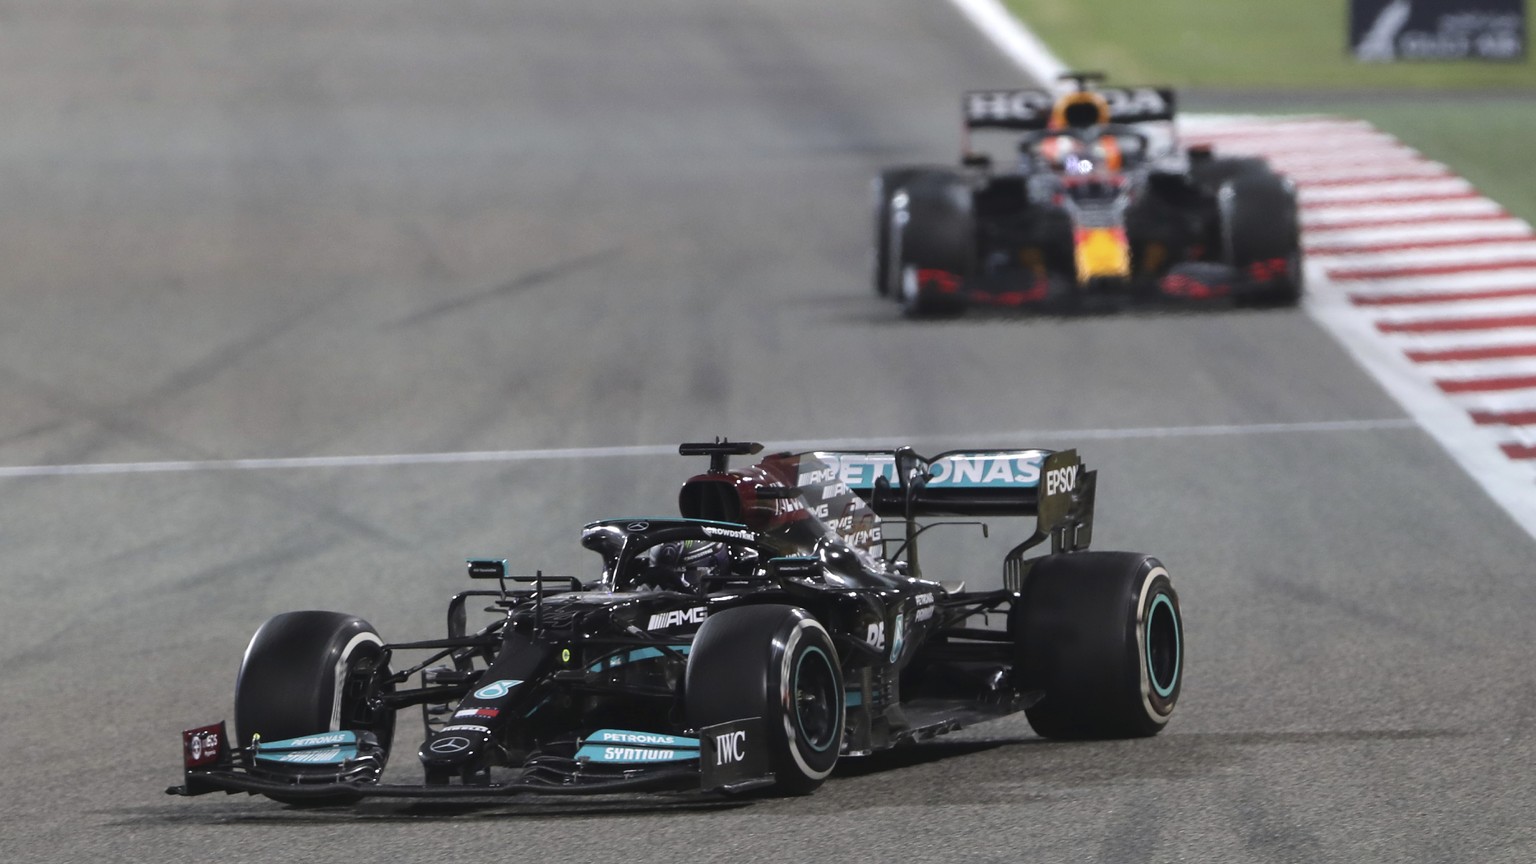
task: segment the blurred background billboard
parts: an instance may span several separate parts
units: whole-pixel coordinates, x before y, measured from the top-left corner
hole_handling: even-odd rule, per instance
[[[1525,0],[1350,0],[1350,51],[1357,60],[1367,62],[1472,60],[1476,61],[1517,62],[1526,60],[1526,21]]]

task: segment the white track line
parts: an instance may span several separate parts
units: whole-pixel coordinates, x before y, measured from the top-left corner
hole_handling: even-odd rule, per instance
[[[490,463],[660,456],[677,456],[677,444],[341,456],[337,456],[0,466],[0,478],[44,477],[233,471],[390,467],[424,465]],[[1022,438],[1072,441],[1085,440],[1165,439],[1195,437],[1344,432],[1376,432],[1414,428],[1415,424],[1404,417],[1285,423],[1192,426],[1070,429],[1020,429],[942,437],[946,444],[961,446],[993,446]],[[909,441],[939,436],[910,435],[875,438],[819,439],[775,442],[775,449],[787,450],[857,448],[888,448]]]

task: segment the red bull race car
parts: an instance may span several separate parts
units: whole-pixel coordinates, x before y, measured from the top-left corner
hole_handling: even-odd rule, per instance
[[[1180,148],[1174,132],[1175,96],[1170,88],[1100,88],[1098,74],[1067,74],[1068,92],[1058,95],[1043,89],[976,91],[965,93],[962,156],[959,166],[916,165],[887,168],[875,180],[875,292],[898,301],[909,317],[953,313],[975,304],[1062,312],[1117,307],[1128,302],[1159,303],[1221,300],[1243,304],[1294,305],[1302,295],[1303,277],[1297,202],[1294,186],[1259,158],[1218,158],[1209,147]],[[984,132],[1006,132],[1013,148],[995,152],[980,141]]]
[[[223,722],[186,729],[181,736],[183,778],[170,794],[250,793],[295,805],[345,805],[367,797],[448,798],[657,790],[726,794],[759,790],[798,795],[816,789],[840,763],[1022,710],[1037,733],[1055,739],[1144,737],[1157,734],[1169,722],[1182,688],[1184,644],[1179,602],[1162,562],[1143,553],[1089,552],[1096,478],[1071,450],[962,450],[924,458],[907,449],[775,453],[744,469],[731,469],[729,458],[762,451],[757,443],[682,444],[682,454],[709,457],[709,469],[682,484],[678,516],[607,519],[584,526],[580,543],[600,556],[592,576],[514,575],[502,559],[470,559],[467,574],[495,586],[459,592],[449,601],[445,635],[418,641],[386,641],[363,617],[331,611],[288,611],[265,622],[248,645],[235,686],[233,730]],[[951,516],[967,519],[1034,516],[1034,528],[1004,556],[1000,588],[967,592],[954,572],[941,581],[919,568],[919,536]],[[398,756],[397,717],[415,711],[423,725],[415,783],[385,782],[385,765]]]

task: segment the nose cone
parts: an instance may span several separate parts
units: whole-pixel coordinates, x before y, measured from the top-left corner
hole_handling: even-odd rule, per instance
[[[1126,279],[1131,273],[1129,245],[1124,230],[1120,228],[1095,228],[1078,229],[1076,233],[1076,261],[1079,282],[1086,284],[1091,281],[1103,279]]]
[[[473,725],[450,725],[444,727],[425,741],[419,751],[419,758],[430,776],[446,772],[475,771],[488,766],[493,746],[489,728]]]

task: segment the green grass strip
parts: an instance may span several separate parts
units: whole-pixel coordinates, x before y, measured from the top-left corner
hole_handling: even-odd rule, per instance
[[[1436,89],[1491,88],[1536,90],[1536,64],[1455,62],[1359,63],[1348,55],[1348,0],[1086,0],[1004,0],[1006,4],[1070,67],[1105,71],[1118,80],[1210,88]],[[1527,26],[1527,56],[1536,57],[1530,43],[1534,28]]]

